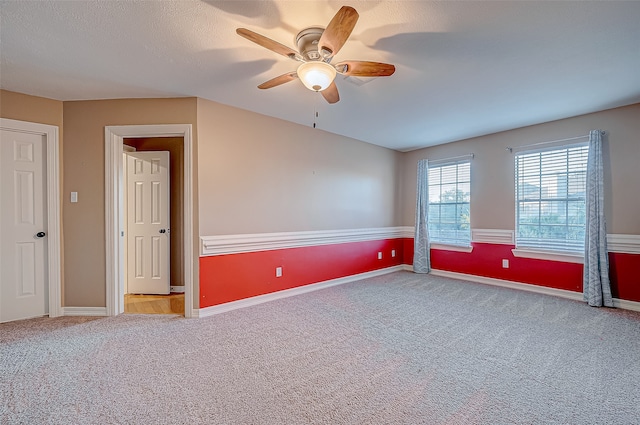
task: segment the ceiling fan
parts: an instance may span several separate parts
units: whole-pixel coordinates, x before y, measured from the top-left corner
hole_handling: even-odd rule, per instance
[[[391,76],[395,71],[395,65],[377,62],[348,60],[332,65],[331,61],[348,39],[358,19],[359,15],[353,7],[343,6],[336,14],[325,29],[318,27],[308,27],[298,33],[295,39],[298,52],[271,39],[245,28],[239,28],[235,31],[241,36],[261,46],[294,60],[301,62],[296,71],[289,72],[274,78],[259,85],[259,89],[268,89],[298,79],[310,90],[320,92],[330,105],[339,101],[339,94],[334,79],[338,73],[345,76],[372,77]]]

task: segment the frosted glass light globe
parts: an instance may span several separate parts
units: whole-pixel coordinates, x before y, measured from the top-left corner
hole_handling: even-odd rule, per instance
[[[297,68],[297,74],[300,79],[307,88],[313,91],[322,91],[329,87],[335,78],[336,75],[336,71],[334,67],[322,61],[314,61],[303,63]]]

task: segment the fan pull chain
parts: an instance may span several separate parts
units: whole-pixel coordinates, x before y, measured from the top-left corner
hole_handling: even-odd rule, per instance
[[[319,115],[317,109],[317,96],[313,96],[315,97],[314,102],[314,117],[313,126],[314,130],[316,128],[318,115]]]

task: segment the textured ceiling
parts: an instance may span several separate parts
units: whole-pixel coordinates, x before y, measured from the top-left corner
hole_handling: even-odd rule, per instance
[[[640,2],[559,2],[297,1],[4,1],[0,1],[0,85],[4,89],[62,100],[180,96],[196,96],[309,126],[313,124],[316,109],[318,128],[382,146],[404,151],[640,102]],[[252,43],[234,33],[237,27],[246,27],[293,48],[297,31],[309,26],[325,26],[344,3],[355,7],[361,16],[351,36],[334,60],[371,60],[396,64],[396,72],[392,77],[365,79],[337,77],[341,100],[332,106],[296,81],[268,90],[258,90],[255,86],[275,76],[295,70],[296,63]]]

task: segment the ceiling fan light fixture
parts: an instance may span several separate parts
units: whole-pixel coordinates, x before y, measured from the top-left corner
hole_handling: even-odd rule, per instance
[[[299,51],[297,51],[281,44],[276,41],[245,28],[237,28],[236,33],[250,41],[274,52],[302,63],[298,66],[296,71],[287,72],[258,85],[258,89],[269,89],[299,78],[310,91],[321,92],[322,97],[331,105],[341,100],[335,80],[337,72],[346,77],[380,77],[392,75],[395,71],[394,65],[377,62],[365,61],[344,61],[335,65],[329,63],[339,51],[352,33],[359,16],[356,10],[349,6],[342,6],[331,20],[326,28],[320,27],[307,27],[300,31],[293,40]]]
[[[322,91],[329,87],[336,77],[336,69],[330,64],[320,61],[313,61],[311,62],[302,63],[297,70],[297,75],[306,87],[311,90],[317,92]]]

